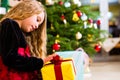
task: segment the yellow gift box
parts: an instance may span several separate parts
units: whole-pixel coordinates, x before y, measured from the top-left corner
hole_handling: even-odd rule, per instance
[[[75,69],[73,64],[72,59],[64,59],[66,60],[62,60],[61,63],[56,65],[57,64],[50,63],[49,65],[49,63],[43,66],[43,68],[41,70],[43,80],[75,80]],[[60,73],[62,76],[62,78],[60,78]],[[58,67],[59,65],[59,68],[54,68],[57,67]],[[57,71],[58,74],[56,74]]]

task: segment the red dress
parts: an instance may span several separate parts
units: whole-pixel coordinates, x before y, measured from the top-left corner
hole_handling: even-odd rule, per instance
[[[14,70],[10,69],[12,70],[7,69],[9,68],[3,64],[1,58],[0,59],[0,80],[41,80],[38,78],[38,74],[37,71],[33,73],[29,73],[31,72],[27,73],[29,72],[21,72]]]
[[[11,69],[4,65],[1,57],[0,58],[0,80],[39,80],[38,76],[38,72],[37,71],[31,72],[25,72],[17,71],[13,69]],[[22,48],[18,48],[18,54],[25,57],[26,56],[30,57],[29,50],[28,46],[27,45],[26,49]]]

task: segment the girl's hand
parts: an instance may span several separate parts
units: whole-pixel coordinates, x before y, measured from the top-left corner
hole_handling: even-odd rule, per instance
[[[50,55],[49,55],[43,59],[44,63],[45,63],[52,60],[53,58],[54,57],[58,54],[54,53]]]

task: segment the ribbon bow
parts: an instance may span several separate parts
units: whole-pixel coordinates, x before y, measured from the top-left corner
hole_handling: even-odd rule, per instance
[[[60,64],[61,62],[60,56],[58,55],[56,55],[56,57],[55,55],[51,61],[51,63],[56,64]]]

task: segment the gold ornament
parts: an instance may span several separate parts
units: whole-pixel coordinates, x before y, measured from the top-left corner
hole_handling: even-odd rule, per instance
[[[91,38],[93,36],[90,34],[86,35]]]
[[[54,28],[52,24],[51,25],[51,30],[54,30]]]
[[[87,40],[90,42],[93,41],[93,38],[89,38],[88,36]]]
[[[93,41],[93,37],[92,39],[93,35],[89,34],[86,36],[88,36],[87,40],[89,41]]]
[[[59,38],[59,34],[57,34],[56,37]]]
[[[72,20],[76,22],[77,20],[78,22],[79,18],[76,12],[74,12]]]
[[[54,41],[57,43],[61,41],[58,39],[60,37],[58,33],[56,36],[57,39]]]
[[[55,43],[59,43],[61,41],[57,39],[56,38]]]

